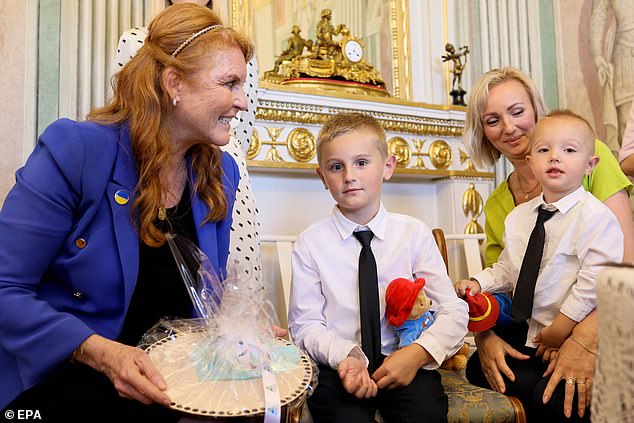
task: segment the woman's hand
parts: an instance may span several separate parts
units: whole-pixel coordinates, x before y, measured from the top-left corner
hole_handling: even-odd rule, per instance
[[[482,371],[493,390],[504,393],[506,389],[502,375],[505,375],[509,380],[514,381],[515,377],[513,372],[507,365],[505,357],[508,355],[519,360],[528,360],[530,357],[521,353],[513,348],[499,337],[491,330],[477,333],[475,337],[476,345],[480,360]]]
[[[594,370],[596,363],[596,358],[594,354],[585,349],[571,338],[568,338],[563,344],[557,355],[552,356],[544,377],[551,375],[543,396],[543,402],[547,403],[550,399],[555,389],[562,380],[573,381],[565,384],[564,413],[567,417],[571,416],[574,396],[576,389],[578,394],[578,413],[581,418],[590,404]]]
[[[144,404],[158,403],[168,407],[171,403],[171,399],[163,391],[168,387],[165,381],[153,364],[150,358],[143,350],[113,341],[94,334],[87,338],[79,347],[74,355],[76,360],[88,365],[105,374],[112,382],[120,396],[136,400]]]

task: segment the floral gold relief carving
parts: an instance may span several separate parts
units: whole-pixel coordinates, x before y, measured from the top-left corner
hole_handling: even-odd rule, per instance
[[[246,154],[246,158],[249,160],[254,159],[259,154],[261,147],[261,141],[258,133],[256,128],[254,128],[253,131],[249,148]]]
[[[446,141],[440,140],[436,140],[431,143],[429,149],[428,153],[431,161],[434,166],[438,169],[446,169],[451,165],[452,161],[452,152],[450,147]]]
[[[404,168],[408,166],[412,155],[411,150],[406,140],[400,137],[392,137],[388,142],[388,150],[390,155],[394,155],[397,160],[396,166],[400,168]]]
[[[311,132],[304,128],[294,128],[289,134],[287,138],[287,147],[291,157],[298,162],[308,162],[313,159],[316,153],[316,147],[315,138]]]

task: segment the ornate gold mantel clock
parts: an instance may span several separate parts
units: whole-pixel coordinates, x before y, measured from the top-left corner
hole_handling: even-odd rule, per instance
[[[264,79],[272,83],[302,87],[321,88],[331,91],[339,91],[343,93],[368,94],[376,96],[389,96],[383,79],[379,72],[369,63],[364,59],[364,45],[360,39],[351,34],[347,26],[343,24],[336,26],[331,24],[332,13],[330,9],[324,9],[321,13],[321,19],[316,26],[316,41],[306,40],[299,35],[301,30],[297,25],[293,25],[292,35],[286,40],[287,46],[279,55],[272,70],[265,72]],[[336,36],[341,37],[335,41]]]

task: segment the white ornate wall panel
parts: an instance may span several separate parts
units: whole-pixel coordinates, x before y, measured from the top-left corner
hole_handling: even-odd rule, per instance
[[[464,151],[461,136],[464,124],[464,111],[460,108],[430,105],[386,99],[375,99],[353,95],[342,97],[261,88],[254,134],[248,154],[248,164],[262,217],[263,232],[294,235],[316,219],[327,216],[332,200],[313,171],[316,167],[315,144],[317,135],[322,125],[332,114],[345,111],[370,113],[378,119],[386,131],[390,152],[397,157],[398,166],[393,179],[385,186],[386,205],[392,210],[413,215],[425,221],[431,226],[441,226],[449,233],[464,233],[474,217],[480,226],[484,224],[480,206],[492,189],[493,173],[475,169]],[[468,210],[462,205],[470,187],[472,196],[479,196],[479,208],[470,200]],[[470,224],[471,231],[478,225]]]

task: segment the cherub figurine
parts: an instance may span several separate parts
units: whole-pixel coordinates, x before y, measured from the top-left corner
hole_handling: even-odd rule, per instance
[[[388,286],[386,292],[386,317],[389,324],[394,326],[399,337],[399,348],[409,345],[420,336],[420,334],[434,322],[434,318],[430,312],[431,305],[431,301],[426,295],[422,288],[425,284],[425,279],[419,278],[413,281],[403,278],[399,278],[392,281]]]
[[[272,72],[279,72],[279,66],[285,61],[289,61],[294,58],[302,55],[304,48],[311,49],[312,47],[313,41],[304,39],[299,35],[301,31],[300,27],[297,25],[293,25],[291,32],[292,36],[286,40],[287,48],[282,51],[275,62]]]
[[[452,43],[446,43],[445,48],[447,54],[442,56],[442,62],[452,61],[453,65],[452,73],[453,77],[452,85],[453,91],[464,92],[461,84],[462,76],[466,63],[467,54],[469,54],[469,50],[468,46],[464,46],[460,48],[458,53],[456,53],[455,48]]]

